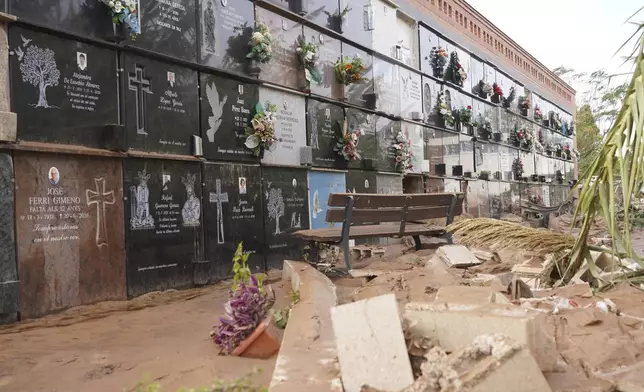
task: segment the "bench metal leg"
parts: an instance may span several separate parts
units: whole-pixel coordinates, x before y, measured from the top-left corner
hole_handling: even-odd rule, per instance
[[[418,236],[413,236],[413,237],[415,244],[415,249],[418,250],[416,251],[421,250],[422,245],[421,241],[420,236],[416,235]]]
[[[349,241],[348,237],[343,240],[341,244],[341,248],[343,251],[344,255],[345,263],[349,272],[352,270],[352,267],[350,259],[351,258],[349,246]]]
[[[308,263],[317,265],[319,262],[319,246],[318,242],[311,241],[310,243],[309,241],[309,256],[310,258]]]

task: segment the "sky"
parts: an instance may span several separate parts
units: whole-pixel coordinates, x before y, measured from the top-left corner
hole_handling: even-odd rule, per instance
[[[467,2],[551,70],[561,65],[589,73],[603,68],[610,74],[628,72],[630,67],[620,67],[624,61],[614,54],[619,48],[635,31],[636,27],[625,23],[627,19],[644,5],[642,0],[540,0],[528,2],[519,0],[467,0]],[[644,21],[644,10],[633,19],[638,22]]]

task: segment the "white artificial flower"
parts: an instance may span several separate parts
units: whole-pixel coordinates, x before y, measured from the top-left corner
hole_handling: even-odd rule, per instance
[[[113,8],[115,4],[114,1],[109,1],[108,4],[109,7],[112,8]]]
[[[261,42],[264,38],[263,34],[259,32],[254,32],[252,36],[253,41],[257,42]]]
[[[312,61],[313,57],[313,53],[309,52],[305,55],[305,61],[309,62]]]
[[[302,48],[300,47],[299,46],[296,50],[297,53],[301,53],[302,52]]]

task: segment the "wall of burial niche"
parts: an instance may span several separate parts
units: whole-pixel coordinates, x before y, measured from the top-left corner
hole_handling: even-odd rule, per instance
[[[493,67],[421,27],[418,41],[415,24],[392,8],[379,8],[371,25],[365,23],[364,2],[352,6],[343,23],[338,23],[339,2],[332,0],[310,0],[305,18],[344,34],[343,42],[247,1],[141,0],[142,36],[118,49],[99,44],[114,37],[114,30],[101,3],[78,0],[9,0],[9,11],[25,22],[9,29],[11,104],[18,117],[18,141],[71,145],[131,153],[126,157],[100,157],[28,152],[1,155],[0,181],[15,181],[15,192],[0,193],[0,200],[15,214],[17,243],[5,243],[2,254],[17,256],[0,258],[0,281],[14,281],[21,270],[21,283],[12,285],[0,302],[0,319],[19,310],[25,319],[76,305],[136,296],[154,290],[191,287],[228,277],[236,244],[243,241],[253,271],[279,266],[284,258],[300,258],[302,246],[289,238],[293,230],[329,227],[325,220],[327,196],[334,192],[398,193],[403,192],[468,192],[467,210],[470,215],[496,217],[515,210],[520,201],[538,195],[546,206],[563,202],[568,187],[557,182],[573,179],[573,162],[514,147],[510,132],[516,127],[541,133],[544,143],[565,144],[571,139],[539,125],[519,113],[516,101],[507,109],[475,96],[478,82],[497,83],[506,91],[523,88]],[[256,17],[268,26],[275,40],[273,61],[261,67],[261,80],[295,90],[302,89],[302,75],[296,53],[296,40],[302,35],[320,47],[319,66],[323,82],[311,85],[311,96],[262,86],[245,80],[247,44]],[[257,102],[276,104],[277,146],[260,160],[245,147],[245,131]],[[428,54],[436,44],[456,52],[469,77],[461,88],[432,78]],[[472,107],[473,118],[490,122],[491,132],[500,133],[500,141],[484,140],[475,132],[447,125],[435,109],[441,92],[451,109]],[[365,82],[346,88],[346,105],[341,102],[333,68],[339,56],[360,56],[366,64]],[[360,130],[359,161],[345,162],[336,151],[336,134],[345,118],[350,131]],[[392,145],[400,134],[409,140],[413,167],[405,178],[399,174]],[[511,172],[514,159],[522,159],[526,176],[544,176],[546,182],[516,182]],[[202,137],[204,164],[193,157],[193,136]],[[78,34],[83,40],[28,27],[28,23]],[[533,94],[533,102],[545,113],[559,109]],[[312,167],[303,167],[300,153],[305,146],[312,150]],[[281,7],[291,7],[293,2],[269,0]],[[483,172],[490,172],[489,182],[475,179]],[[359,49],[353,42],[374,50],[375,54]],[[213,71],[197,71],[197,63]]]

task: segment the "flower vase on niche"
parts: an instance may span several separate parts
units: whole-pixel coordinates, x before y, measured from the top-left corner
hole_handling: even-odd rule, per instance
[[[436,164],[435,166],[437,175],[440,176],[445,176],[446,174],[446,164],[442,163],[440,164]]]
[[[271,60],[273,51],[272,46],[272,37],[269,29],[266,24],[259,22],[256,26],[248,44],[250,50],[246,57],[249,61],[248,66],[248,72],[251,77],[258,78],[261,71],[260,63],[266,64]]]
[[[341,101],[345,101],[346,99],[346,86],[341,83],[337,83],[333,86],[335,91],[334,95],[337,99]]]
[[[540,177],[536,174],[532,174],[534,175],[531,175],[531,178],[532,182],[538,182],[539,178]]]
[[[496,142],[501,142],[502,140],[502,134],[499,132],[495,132],[493,135],[495,143]]]
[[[463,177],[468,178],[472,178],[472,172],[464,172],[463,175]]]
[[[258,79],[261,72],[260,64],[257,60],[253,59],[250,59],[248,63],[248,73],[251,77],[256,78]]]

